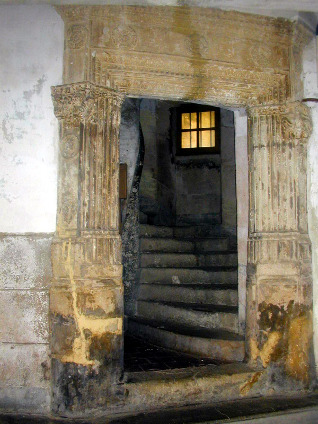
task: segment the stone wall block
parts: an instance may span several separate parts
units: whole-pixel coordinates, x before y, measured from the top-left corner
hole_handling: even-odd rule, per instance
[[[6,359],[0,361],[0,373],[1,375],[0,388],[11,387],[34,387],[48,389],[50,384],[50,365],[48,360],[49,354],[49,344],[13,344],[7,343],[1,345],[1,356]]]
[[[4,236],[0,237],[0,289],[47,289],[52,275],[50,254],[52,235],[40,236],[35,235],[31,236],[18,235],[16,236]]]
[[[48,323],[49,297],[47,291],[6,290],[2,292],[0,300],[0,309],[1,313],[0,328],[0,337],[2,342],[13,343],[48,343]]]

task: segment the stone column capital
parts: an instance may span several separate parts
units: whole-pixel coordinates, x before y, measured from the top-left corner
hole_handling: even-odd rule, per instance
[[[261,118],[268,119],[268,118],[275,119],[276,123],[272,135],[276,137],[276,140],[281,137],[282,142],[301,144],[305,144],[311,135],[312,129],[312,122],[309,108],[303,103],[299,101],[294,102],[289,102],[283,105],[259,106],[251,107],[247,108],[247,113],[250,120],[256,120]]]
[[[51,91],[53,100],[55,114],[58,119],[69,125],[74,126],[79,125],[80,122],[84,122],[97,123],[105,120],[104,110],[105,106],[105,101],[111,101],[113,107],[117,107],[120,108],[124,98],[124,95],[113,88],[95,85],[95,84],[85,81],[87,82],[81,82],[51,87]]]

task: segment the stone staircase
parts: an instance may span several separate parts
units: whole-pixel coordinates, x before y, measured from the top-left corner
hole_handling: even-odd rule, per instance
[[[171,349],[198,356],[211,358],[223,362],[243,361],[244,357],[244,338],[239,334],[238,325],[237,251],[231,247],[229,238],[216,229],[204,227],[163,227],[147,225],[140,225],[140,283],[137,302],[137,314],[128,320],[128,331],[153,343]]]

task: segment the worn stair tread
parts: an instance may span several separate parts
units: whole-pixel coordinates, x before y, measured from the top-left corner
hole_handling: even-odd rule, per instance
[[[227,256],[235,254],[237,254],[237,252],[232,250],[221,251],[215,250],[216,251],[211,251],[205,252],[207,251],[183,252],[164,252],[161,250],[152,250],[150,251],[141,251],[142,256],[143,255],[152,255],[156,254],[165,255],[171,255],[171,254],[175,255],[196,256],[205,256],[218,255],[218,256],[222,255]]]
[[[161,284],[164,282],[177,285],[184,284],[196,284],[200,285],[221,284],[237,284],[237,267],[220,267],[198,268],[175,268],[146,267],[140,268],[141,272],[140,277],[140,283],[143,284]]]
[[[198,284],[185,284],[179,283],[181,284],[172,283],[160,282],[162,283],[157,283],[156,286],[172,287],[175,288],[175,287],[188,289],[207,290],[216,290],[214,291],[223,290],[237,290],[238,288],[238,284],[236,283],[232,284],[212,283],[207,283],[203,285],[198,286]],[[143,283],[143,287],[147,285],[151,286],[154,284],[150,283]]]
[[[180,270],[191,271],[203,271],[212,272],[237,271],[238,267],[236,266],[210,266],[202,267],[202,266],[197,268],[189,267],[170,267],[160,268],[165,270],[166,271],[176,271]],[[140,267],[143,269],[158,271],[158,267]]]
[[[150,303],[168,306],[178,308],[197,311],[215,313],[232,313],[237,314],[239,309],[235,306],[220,305],[216,305],[200,303],[177,302],[162,301],[152,300],[141,300],[139,301]]]
[[[167,331],[178,334],[193,337],[197,337],[207,339],[225,340],[232,341],[244,341],[244,336],[236,333],[225,330],[211,329],[196,327],[184,324],[167,322],[163,323],[161,321],[142,317],[136,316],[134,317],[129,317],[129,319],[135,322],[149,327],[158,328],[162,330]]]
[[[174,382],[186,379],[193,378],[193,374],[195,373],[196,378],[205,378],[211,376],[220,377],[224,375],[229,376],[248,373],[262,372],[264,368],[253,368],[247,364],[241,362],[223,363],[216,361],[213,363],[198,367],[179,368],[156,371],[143,371],[127,372],[127,383],[145,382],[154,381],[170,381]]]

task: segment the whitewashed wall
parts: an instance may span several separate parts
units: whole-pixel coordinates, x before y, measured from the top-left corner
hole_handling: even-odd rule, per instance
[[[0,6],[0,55],[1,59],[0,74],[0,409],[16,411],[44,412],[50,409],[50,373],[48,312],[51,265],[50,255],[52,235],[56,225],[57,167],[58,123],[54,116],[49,86],[62,83],[62,71],[64,28],[61,18],[51,6]]]
[[[57,121],[54,116],[50,92],[50,86],[62,83],[63,37],[63,22],[52,6],[0,6],[0,54],[1,58],[0,75],[0,232],[20,233],[25,232],[55,232],[57,184],[57,144],[58,130]]]
[[[313,262],[313,279],[314,335],[314,345],[317,375],[318,375],[318,103],[314,102],[306,102],[311,110],[313,125],[313,132],[308,145],[308,208],[309,234],[312,242]],[[304,54],[303,67],[304,91],[304,98],[314,98],[318,99],[318,85],[316,43],[315,37],[307,47]]]

